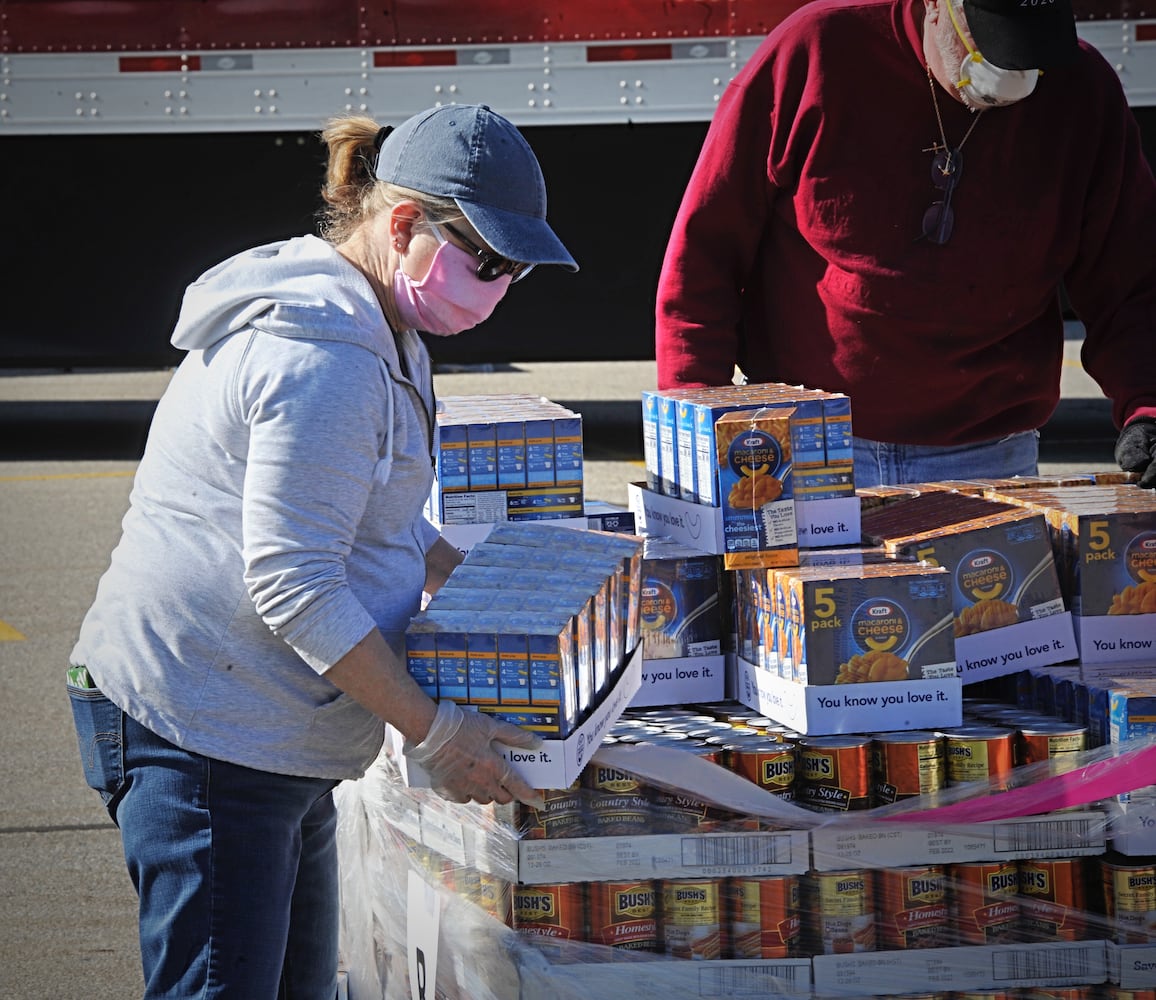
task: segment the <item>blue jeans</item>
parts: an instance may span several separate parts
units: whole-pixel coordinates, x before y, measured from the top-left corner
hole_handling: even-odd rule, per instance
[[[907,484],[978,478],[1002,478],[1016,476],[1035,476],[1038,472],[1039,432],[1033,430],[1013,434],[1003,438],[974,444],[951,447],[893,444],[853,437],[855,487]]]
[[[338,916],[336,820],[331,780],[286,776],[249,769],[181,750],[134,721],[98,691],[68,686],[86,781],[101,794],[109,814],[120,829],[126,863],[139,898],[139,927],[146,1000],[160,997],[205,1000],[332,1000],[336,995]]]

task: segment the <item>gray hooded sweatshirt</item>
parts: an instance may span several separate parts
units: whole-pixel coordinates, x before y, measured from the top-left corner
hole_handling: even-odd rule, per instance
[[[81,629],[71,662],[86,665],[104,695],[150,730],[184,749],[269,772],[340,779],[361,776],[381,748],[383,723],[324,677],[325,671],[376,626],[404,664],[404,629],[418,608],[425,575],[424,555],[438,533],[421,515],[432,484],[433,394],[428,355],[414,331],[392,332],[367,279],[325,241],[305,236],[243,252],[208,271],[187,289],[172,342],[188,352],[158,404],[116,549]]]

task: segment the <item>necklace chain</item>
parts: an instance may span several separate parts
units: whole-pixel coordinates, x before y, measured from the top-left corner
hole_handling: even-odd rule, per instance
[[[961,151],[983,114],[982,110],[976,112],[970,126],[957,146],[953,151],[948,144],[936,93],[935,83],[929,67],[925,65],[942,146],[937,148],[935,144],[924,152],[939,152],[940,148],[944,151],[946,158],[945,173],[950,172],[951,168],[951,159],[954,153]]]

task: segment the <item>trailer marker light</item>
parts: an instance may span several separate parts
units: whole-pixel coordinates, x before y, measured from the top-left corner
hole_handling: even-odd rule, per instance
[[[587,46],[586,52],[587,62],[645,61],[650,60],[668,60],[672,58],[673,53],[671,44],[661,43],[662,44],[620,45]]]
[[[175,72],[198,71],[201,67],[200,56],[121,56],[118,61],[120,72]]]
[[[457,64],[457,56],[455,50],[388,51],[374,51],[374,68],[437,66],[452,66]]]

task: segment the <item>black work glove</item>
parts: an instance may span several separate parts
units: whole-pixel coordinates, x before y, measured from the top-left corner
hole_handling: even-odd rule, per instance
[[[1137,485],[1143,488],[1156,488],[1156,419],[1148,417],[1139,417],[1128,423],[1119,435],[1115,448],[1115,457],[1118,464],[1124,471],[1140,473],[1141,477]]]

